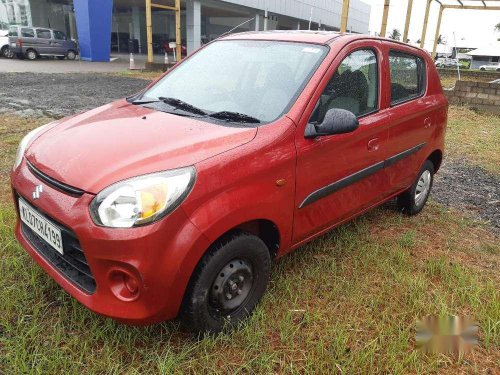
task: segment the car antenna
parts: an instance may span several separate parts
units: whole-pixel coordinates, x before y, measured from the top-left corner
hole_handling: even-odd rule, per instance
[[[231,33],[232,31],[245,24],[255,19],[257,17],[252,17],[254,18],[251,18],[234,27],[228,31],[222,34],[218,37],[215,39],[218,39],[226,35]]]

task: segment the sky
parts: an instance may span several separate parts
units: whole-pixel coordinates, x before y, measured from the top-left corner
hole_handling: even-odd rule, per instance
[[[485,11],[479,10],[465,10],[445,9],[443,13],[440,32],[444,37],[448,45],[454,46],[454,32],[457,45],[477,47],[498,43],[496,38],[500,38],[500,33],[494,31],[494,26],[500,22],[500,10]],[[407,0],[391,0],[387,28],[387,34],[396,27],[403,35],[407,8]],[[413,0],[412,15],[409,31],[409,40],[414,42],[421,38],[421,34],[425,12],[426,0]],[[380,31],[383,10],[384,0],[361,0],[372,6],[369,27],[370,35]],[[432,49],[439,10],[439,3],[432,1],[427,29],[425,49]],[[446,4],[459,3],[451,0],[442,0]]]

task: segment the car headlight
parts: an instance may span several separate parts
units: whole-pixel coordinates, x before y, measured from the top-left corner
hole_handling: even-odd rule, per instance
[[[93,221],[98,225],[119,228],[127,228],[151,223],[165,216],[176,208],[187,196],[191,190],[195,180],[195,167],[187,167],[178,169],[135,177],[114,184],[101,191],[93,200],[90,206],[90,210]]]
[[[14,161],[13,170],[14,170],[20,165],[25,153],[27,145],[43,130],[49,125],[53,123],[49,123],[49,124],[44,125],[37,128],[31,131],[23,138],[19,144],[16,154],[15,163]]]

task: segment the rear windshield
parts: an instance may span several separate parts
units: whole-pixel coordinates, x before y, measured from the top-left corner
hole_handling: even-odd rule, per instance
[[[241,113],[256,118],[262,123],[274,121],[289,109],[328,51],[326,46],[302,43],[247,40],[215,41],[185,61],[146,92],[143,97],[148,98],[171,97],[182,100],[207,112],[231,111]]]

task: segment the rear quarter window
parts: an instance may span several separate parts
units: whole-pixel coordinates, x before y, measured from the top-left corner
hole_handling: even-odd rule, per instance
[[[425,91],[425,62],[422,58],[415,55],[397,51],[390,51],[389,54],[390,76],[391,82],[391,105],[395,105],[422,96]]]

